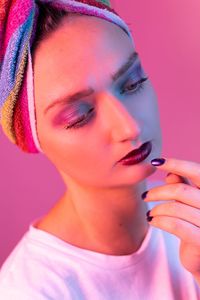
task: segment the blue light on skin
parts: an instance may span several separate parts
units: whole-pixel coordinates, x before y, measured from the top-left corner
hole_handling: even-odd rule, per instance
[[[66,103],[64,110],[60,112],[56,116],[53,121],[54,126],[61,126],[65,125],[65,127],[70,128],[74,128],[70,126],[74,125],[72,124],[77,124],[78,121],[79,123],[90,111],[90,115],[88,121],[91,120],[92,114],[91,116],[92,108],[92,107],[85,98],[85,102],[84,100],[80,100],[79,102],[71,104]],[[125,77],[125,81],[123,78],[123,83],[118,84],[116,88],[120,87],[119,88],[119,95],[125,95],[120,97],[126,97],[126,94],[124,94],[120,91],[125,87],[125,83],[127,85],[132,85],[136,83],[143,78],[147,78],[148,77],[143,68],[139,59],[139,57],[126,73],[124,77]],[[127,95],[135,93],[130,92]],[[77,128],[81,127],[82,126],[77,126]],[[83,123],[84,125],[88,123]],[[93,97],[94,99],[94,94]]]
[[[41,146],[45,154],[58,170],[66,186],[66,191],[63,196],[40,223],[40,228],[44,229],[68,242],[78,246],[100,252],[117,255],[131,253],[139,247],[146,233],[148,225],[146,221],[146,209],[144,201],[141,201],[141,195],[146,189],[145,179],[152,174],[155,168],[147,161],[130,167],[116,165],[116,162],[134,147],[143,142],[149,140],[153,141],[153,150],[149,160],[160,156],[160,127],[157,101],[155,93],[150,80],[145,81],[144,88],[136,94],[131,94],[128,87],[141,76],[137,63],[122,77],[113,85],[109,84],[111,74],[122,66],[135,49],[129,38],[122,30],[112,23],[89,17],[76,17],[73,22],[67,22],[51,36],[43,42],[36,52],[34,63],[34,82],[35,102],[37,117],[37,130]],[[70,111],[68,105],[59,106],[48,114],[44,114],[45,109],[56,99],[67,92],[72,93],[79,89],[86,88],[90,84],[97,92],[92,96],[84,96],[83,100],[77,102],[78,106],[71,106]],[[97,108],[96,118],[81,128],[74,130],[65,130],[65,122],[71,112],[70,119],[89,110],[91,106]],[[56,126],[51,125],[54,115],[62,115],[63,124]],[[80,103],[84,104],[79,108]]]

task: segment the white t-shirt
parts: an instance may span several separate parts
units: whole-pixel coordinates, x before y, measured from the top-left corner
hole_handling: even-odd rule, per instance
[[[29,229],[24,235],[15,247],[2,266],[0,273],[0,299],[5,300],[99,300],[195,300],[200,299],[200,288],[189,272],[182,267],[179,258],[179,239],[175,236],[154,227],[150,226],[147,234],[141,246],[138,251],[128,255],[109,255],[80,248],[64,241],[49,233],[34,227],[38,219],[29,224]]]

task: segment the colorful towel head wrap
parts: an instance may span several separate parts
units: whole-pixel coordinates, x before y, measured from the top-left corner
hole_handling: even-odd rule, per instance
[[[36,2],[32,0],[0,0],[0,121],[3,131],[10,141],[18,146],[25,152],[30,153],[36,153],[43,152],[40,146],[37,134],[33,87],[33,74],[31,52],[31,47],[33,43],[36,30],[38,11],[38,6]],[[98,17],[111,22],[121,27],[127,34],[133,40],[130,30],[127,25],[111,7],[109,0],[40,0],[39,2],[48,4],[65,10],[69,12],[79,13]]]

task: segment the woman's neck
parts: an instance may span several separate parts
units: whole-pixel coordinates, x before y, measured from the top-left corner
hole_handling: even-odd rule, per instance
[[[86,190],[79,187],[72,187],[73,194],[68,190],[56,204],[38,224],[37,228],[47,231],[61,239],[78,247],[102,253],[113,255],[125,255],[130,254],[138,250],[142,242],[146,235],[149,226],[146,220],[146,213],[147,209],[146,204],[141,200],[141,195],[146,189],[146,184],[143,182],[136,186],[103,192],[99,190],[97,193]]]

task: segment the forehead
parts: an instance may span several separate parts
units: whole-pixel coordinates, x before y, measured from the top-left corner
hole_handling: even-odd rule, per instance
[[[59,29],[54,32],[45,40],[40,44],[34,55],[34,77],[36,94],[41,92],[45,98],[50,94],[56,97],[58,92],[62,93],[61,89],[68,89],[70,93],[74,87],[78,85],[91,85],[93,81],[101,81],[106,74],[114,73],[120,66],[123,61],[127,58],[134,48],[133,42],[121,28],[110,22],[94,17],[79,16],[63,22]]]

